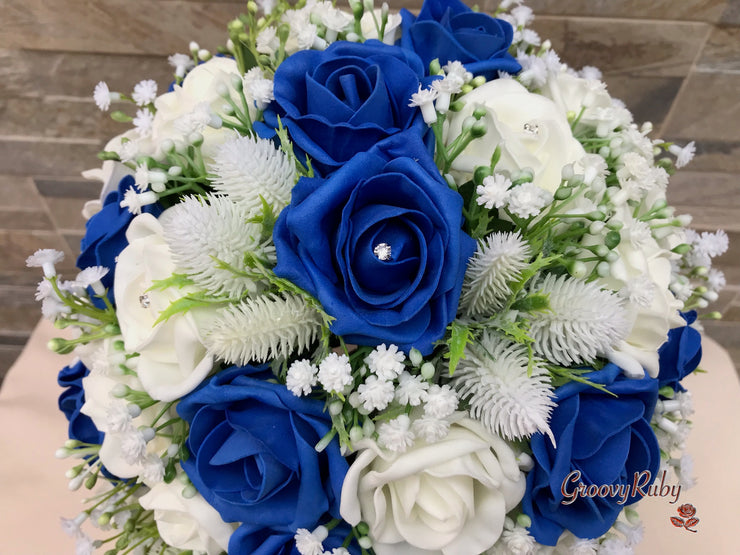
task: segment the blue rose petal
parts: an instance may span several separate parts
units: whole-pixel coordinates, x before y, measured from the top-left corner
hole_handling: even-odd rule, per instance
[[[496,78],[500,70],[514,75],[521,70],[521,65],[508,53],[513,37],[513,29],[509,23],[480,12],[473,12],[468,6],[457,0],[426,0],[417,18],[405,9],[401,11],[403,22],[403,32],[401,40],[401,46],[417,54],[428,68],[431,60],[438,59],[441,65],[454,61],[462,62],[466,69],[474,75],[481,75],[489,79]]]
[[[431,352],[434,342],[443,337],[447,326],[455,317],[465,270],[476,243],[462,231],[462,199],[442,178],[419,135],[409,130],[384,140],[367,152],[356,154],[350,161],[327,178],[302,178],[294,188],[291,203],[281,212],[273,232],[277,256],[276,275],[291,281],[317,298],[326,312],[335,319],[331,325],[332,332],[353,343],[368,345],[395,343],[402,351],[415,347],[425,354]],[[380,261],[374,253],[375,246],[384,242],[391,246],[391,259]]]
[[[532,435],[531,446],[535,466],[527,475],[527,487],[522,503],[523,511],[533,520],[529,531],[538,542],[547,545],[555,545],[565,529],[581,538],[597,538],[606,533],[624,508],[619,502],[622,497],[580,497],[570,505],[561,504],[567,498],[562,491],[563,483],[573,470],[581,471],[580,481],[587,485],[632,485],[635,473],[649,471],[654,480],[660,464],[660,449],[650,423],[657,399],[658,379],[629,379],[623,376],[620,368],[609,363],[603,369],[584,375],[591,382],[603,385],[613,396],[582,383],[569,382],[555,391],[557,406],[552,413],[550,425],[558,447],[553,447],[549,439],[542,434]],[[641,499],[638,495],[627,498],[627,505]],[[573,492],[578,484],[567,483],[567,492]]]
[[[192,456],[181,463],[196,488],[227,522],[249,522],[260,528],[271,528],[294,531],[300,527],[313,528],[326,513],[338,518],[338,506],[342,483],[348,467],[335,439],[321,454],[316,452],[314,446],[330,430],[331,421],[321,401],[294,396],[284,385],[265,381],[267,367],[246,367],[224,369],[180,401],[177,411],[191,425],[187,445]]]

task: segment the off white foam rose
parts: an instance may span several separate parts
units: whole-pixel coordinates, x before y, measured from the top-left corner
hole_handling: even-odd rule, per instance
[[[123,410],[127,404],[124,400],[113,398],[112,393],[120,383],[134,390],[141,390],[141,383],[136,377],[128,375],[113,375],[107,376],[91,373],[82,380],[86,400],[80,411],[91,418],[96,428],[105,434],[99,453],[100,462],[114,475],[124,479],[138,477],[144,472],[143,464],[127,462],[123,445],[125,434],[142,426],[148,427],[161,410],[161,406],[157,405],[144,409],[139,416],[131,419],[129,431],[117,428],[112,424],[110,415],[114,404],[119,404],[119,410]],[[172,444],[171,439],[159,434],[146,444],[146,453],[158,456]],[[167,415],[175,417],[174,410],[168,412],[161,421],[167,421]]]
[[[584,124],[597,125],[603,118],[603,111],[612,107],[612,100],[603,82],[597,80],[581,78],[568,72],[564,66],[561,71],[551,75],[540,91],[542,95],[552,100],[558,107],[563,115],[570,113],[578,115],[584,107],[585,109],[579,121]]]
[[[602,285],[610,289],[621,292],[625,300],[624,308],[631,325],[631,332],[616,348],[612,360],[624,369],[641,375],[644,368],[651,377],[657,377],[659,370],[658,348],[666,341],[669,329],[686,324],[678,313],[682,306],[669,289],[672,274],[671,261],[676,255],[661,246],[651,235],[640,228],[645,226],[632,217],[629,206],[619,207],[616,217],[625,224],[621,231],[622,240],[615,249],[620,258],[610,265],[610,275],[596,280]]]
[[[210,159],[220,145],[233,136],[233,132],[223,127],[217,129],[207,126],[205,117],[206,109],[216,114],[223,113],[223,106],[227,103],[219,94],[219,87],[225,86],[232,91],[232,97],[239,107],[242,103],[230,83],[234,76],[241,78],[235,59],[224,57],[214,57],[208,61],[198,65],[187,74],[181,85],[175,85],[173,90],[158,97],[154,103],[156,111],[152,124],[151,136],[137,140],[139,152],[160,159],[164,158],[161,146],[163,140],[182,141],[191,132],[199,132],[205,137],[201,150],[205,158]],[[252,120],[256,115],[256,109],[248,99]]]
[[[525,490],[525,477],[518,467],[514,451],[500,438],[490,435],[477,421],[464,417],[451,424],[447,438],[432,445],[419,440],[405,453],[390,453],[368,439],[357,442],[359,451],[344,480],[341,497],[340,514],[349,524],[356,525],[362,520],[369,525],[373,548],[377,555],[466,555],[483,552],[493,546],[502,532],[506,514],[520,502]]]
[[[126,350],[137,353],[137,374],[145,391],[154,399],[168,402],[178,399],[196,388],[212,369],[213,359],[203,344],[200,331],[213,318],[213,311],[201,308],[173,315],[167,320],[156,323],[161,313],[173,302],[193,291],[187,287],[150,290],[155,281],[169,278],[177,272],[164,238],[162,225],[152,214],[142,214],[133,219],[126,233],[129,244],[119,255],[115,273],[114,294],[117,307],[117,315]],[[167,217],[167,211],[160,216]]]
[[[144,509],[154,511],[154,518],[161,538],[172,547],[183,550],[189,550],[210,555],[217,555],[227,550],[229,539],[236,527],[223,521],[217,511],[199,494],[187,499],[181,495],[182,484],[178,479],[169,484],[163,482],[155,486],[138,500]]]
[[[501,146],[501,157],[496,169],[513,172],[528,168],[534,172],[534,185],[553,193],[561,183],[561,173],[563,166],[581,159],[586,154],[581,145],[573,136],[567,118],[553,101],[540,95],[531,93],[514,79],[498,79],[486,83],[460,98],[465,104],[462,110],[450,114],[445,135],[445,143],[449,143],[460,135],[464,120],[480,107],[485,108],[487,112],[483,119],[488,125],[488,131],[483,137],[473,140],[453,162],[452,169],[469,175],[479,166],[489,166],[496,147]]]

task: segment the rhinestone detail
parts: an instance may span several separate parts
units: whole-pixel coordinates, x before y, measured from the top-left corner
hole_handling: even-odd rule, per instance
[[[386,261],[391,259],[392,253],[390,244],[384,243],[380,243],[374,247],[373,252],[376,257],[377,258],[382,261]]]

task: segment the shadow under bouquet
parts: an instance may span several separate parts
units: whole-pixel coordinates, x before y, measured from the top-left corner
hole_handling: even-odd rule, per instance
[[[170,56],[176,80],[161,96],[154,81],[140,81],[129,97],[98,83],[93,97],[102,111],[121,101],[132,107],[111,115],[130,126],[101,152],[102,167],[87,174],[104,182],[101,197],[84,207],[88,221],[75,280],[65,281],[53,269],[61,253],[40,250],[27,260],[45,272],[37,294],[46,317],[75,331],[74,339],[53,339],[51,349],[79,357],[59,375],[70,438],[57,456],[79,459],[68,475],[71,489],[90,488],[86,510],[63,523],[77,540],[78,552],[235,555],[563,553],[630,552],[642,533],[634,503],[645,497],[661,472],[687,487],[692,480],[689,460],[682,455],[692,400],[679,382],[699,365],[701,341],[696,312],[713,300],[725,281],[710,260],[728,248],[725,233],[694,233],[666,202],[669,175],[692,159],[693,148],[649,138],[650,124],[637,125],[621,102],[610,97],[597,69],[572,70],[529,26],[532,10],[507,0],[492,16],[474,11],[457,0],[426,0],[418,15],[352,0],[346,10],[325,2],[248,2],[246,14],[228,23],[228,43],[215,55],[191,42],[190,53]],[[105,540],[92,540],[79,527],[87,520],[104,531]]]

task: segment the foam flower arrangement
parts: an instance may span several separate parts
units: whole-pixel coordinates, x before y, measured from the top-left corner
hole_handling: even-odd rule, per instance
[[[475,12],[457,0],[427,0],[418,15],[351,0],[347,10],[322,1],[248,3],[247,13],[228,23],[228,40],[217,56],[191,42],[190,53],[170,56],[176,74],[169,91],[158,96],[156,82],[141,81],[129,96],[97,84],[95,103],[129,127],[102,151],[103,167],[85,174],[103,180],[101,199],[85,205],[88,223],[76,278],[65,280],[54,271],[62,253],[42,249],[27,259],[45,273],[37,291],[45,317],[75,332],[72,339],[53,339],[51,349],[78,357],[59,374],[61,408],[69,420],[69,440],[57,454],[78,460],[68,474],[71,489],[92,489],[86,509],[64,523],[83,553],[99,548],[109,555],[135,553],[358,555],[570,552],[571,548],[628,552],[641,535],[634,492],[621,500],[616,493],[638,473],[653,479],[662,463],[686,486],[693,480],[683,446],[692,404],[681,380],[696,368],[702,353],[698,311],[715,299],[725,280],[710,264],[728,248],[724,232],[695,234],[665,201],[669,176],[692,158],[694,148],[649,138],[650,124],[638,125],[619,101],[610,97],[596,70],[572,70],[528,27],[533,13],[518,2],[505,1],[493,15]],[[575,470],[584,488],[605,494],[574,501],[563,492]],[[86,519],[110,535],[94,542],[79,527]]]

